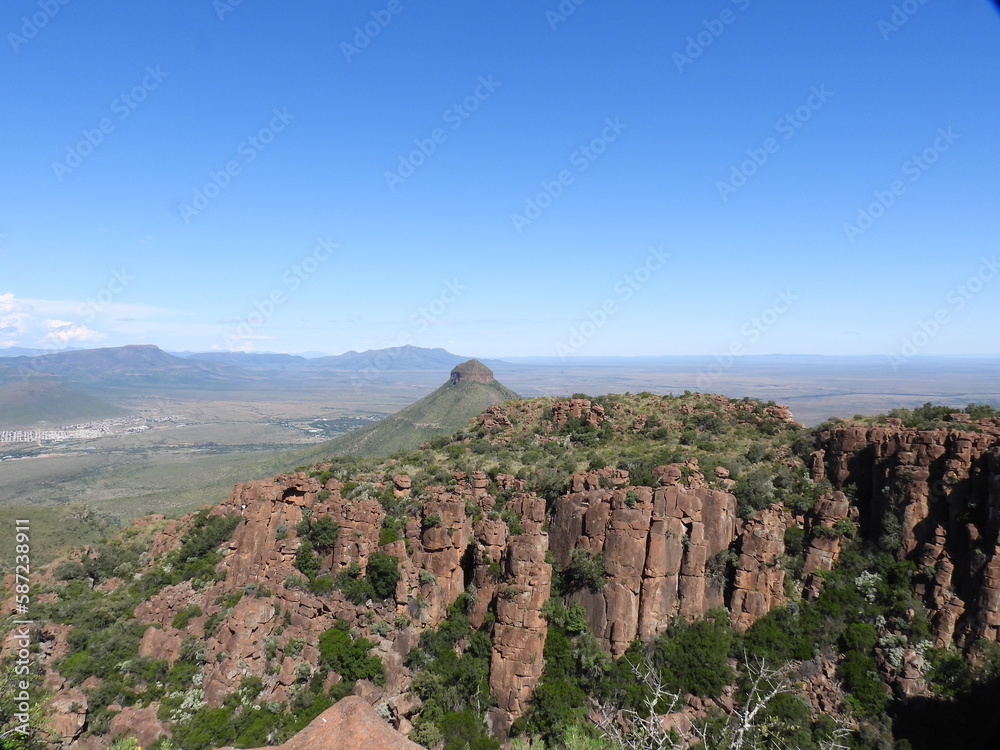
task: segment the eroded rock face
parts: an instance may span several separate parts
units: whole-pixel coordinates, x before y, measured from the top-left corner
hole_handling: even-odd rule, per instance
[[[145,708],[126,707],[112,718],[108,735],[114,737],[125,734],[132,736],[138,741],[140,747],[145,748],[149,747],[161,736],[170,736],[169,728],[157,718],[157,708],[154,704]]]
[[[723,580],[706,572],[709,561],[728,549],[736,537],[736,499],[727,492],[700,487],[694,488],[673,483],[653,489],[647,487],[595,488],[585,475],[575,475],[570,483],[575,490],[556,500],[550,530],[550,545],[555,558],[562,568],[570,567],[576,547],[604,557],[607,582],[599,591],[584,588],[569,597],[584,607],[596,636],[618,657],[636,637],[650,639],[666,629],[675,615],[693,619],[726,602]]]
[[[421,746],[414,743],[396,731],[361,697],[349,696],[339,701],[321,714],[305,728],[284,744],[277,746],[273,750],[325,750],[334,748],[338,750],[422,750]]]
[[[784,552],[784,534],[791,521],[790,514],[777,505],[773,505],[758,512],[754,518],[744,524],[739,536],[740,553],[736,565],[734,588],[730,603],[733,627],[743,631],[785,599],[784,590],[785,571],[779,566],[779,559]]]
[[[822,496],[811,512],[795,517],[777,505],[765,508],[751,520],[740,520],[726,469],[702,472],[695,460],[655,467],[656,487],[631,487],[628,471],[610,467],[569,476],[567,492],[555,500],[547,520],[545,500],[526,492],[524,481],[505,474],[458,473],[448,487],[428,487],[419,494],[420,509],[406,525],[401,540],[379,546],[385,512],[377,496],[404,498],[415,492],[407,474],[388,474],[378,482],[346,492],[339,480],[320,481],[301,473],[241,484],[211,514],[240,518],[213,580],[195,587],[189,582],[167,588],[136,608],[136,618],[148,625],[139,654],[172,662],[193,643],[204,645],[203,694],[209,705],[216,706],[250,674],[263,680],[262,701],[287,701],[302,673],[319,667],[318,636],[340,617],[371,641],[387,666],[387,684],[363,692],[386,711],[397,728],[407,729],[419,707],[407,696],[411,674],[403,662],[424,629],[438,626],[460,593],[473,593],[470,621],[479,628],[495,610],[490,687],[498,702],[488,719],[500,737],[525,710],[544,667],[545,621],[540,612],[550,593],[552,560],[564,569],[572,564],[576,548],[603,558],[606,581],[602,587],[583,586],[568,597],[583,606],[595,635],[613,655],[620,656],[635,638],[653,639],[678,616],[693,620],[724,604],[730,609],[733,627],[744,629],[785,599],[785,572],[781,565],[786,529],[795,524],[805,531],[804,595],[812,598],[819,592],[819,572],[831,569],[840,553],[840,521],[856,519],[865,538],[893,545],[897,554],[917,563],[916,587],[931,612],[936,646],[970,646],[978,637],[1000,640],[1000,421],[980,423],[978,433],[953,428],[919,432],[894,424],[874,428],[848,427],[827,431],[808,465],[815,480],[829,478],[836,490]],[[363,570],[379,549],[397,559],[401,576],[394,598],[355,606],[339,590],[319,596],[301,588],[294,560],[302,540],[296,527],[308,513],[314,521],[327,515],[341,526],[337,544],[321,553],[321,572],[333,575],[355,563]],[[39,658],[49,665],[45,685],[65,698],[70,688],[50,665],[66,652],[67,626],[46,625],[40,636]],[[569,399],[552,407],[555,425],[575,418],[597,426],[604,420],[603,409],[585,399]],[[900,695],[922,692],[919,655],[906,653],[893,674]],[[178,547],[184,525],[166,522],[150,548],[161,554]],[[118,721],[143,728],[146,738],[166,729],[138,711]],[[73,733],[80,714],[63,701],[60,722]],[[195,603],[203,611],[175,629],[177,613]],[[524,527],[515,534],[498,512],[507,507]],[[811,675],[817,695],[826,696],[827,675]],[[850,483],[857,486],[855,502],[841,491]],[[821,708],[835,699],[824,697],[813,702]]]
[[[520,515],[524,533],[509,539],[504,560],[506,577],[505,588],[499,594],[496,607],[497,620],[493,635],[493,650],[491,655],[490,688],[498,703],[490,713],[494,731],[503,735],[514,720],[526,711],[532,693],[541,676],[544,665],[543,653],[547,624],[540,611],[550,595],[552,566],[545,561],[549,535],[542,530],[545,519],[545,500],[534,495],[520,494],[511,501],[511,508]]]
[[[70,747],[82,733],[86,723],[88,704],[87,698],[82,691],[74,688],[69,688],[58,692],[50,699],[46,707],[49,720],[48,731],[50,738],[64,747]]]
[[[825,458],[825,474],[838,489],[852,483],[857,487],[856,507],[863,535],[902,558],[916,561],[920,572],[915,584],[931,614],[935,645],[967,647],[980,637],[995,641],[1000,639],[1000,509],[1000,418],[974,421],[974,430],[951,428],[919,430],[902,427],[898,420],[890,420],[886,426],[836,428],[823,433],[821,453]],[[951,421],[968,421],[967,415],[955,414]],[[830,549],[829,556],[835,558],[836,550]]]
[[[605,409],[599,404],[593,403],[588,399],[569,399],[560,401],[553,401],[552,406],[553,415],[552,423],[557,429],[563,427],[570,418],[580,419],[588,425],[596,428],[603,422],[605,415]]]
[[[816,599],[821,585],[821,579],[816,572],[831,570],[839,556],[841,545],[841,537],[834,532],[836,524],[849,516],[850,504],[843,492],[828,493],[819,498],[810,514],[808,546],[805,551],[803,574],[805,581],[805,596],[809,599]]]
[[[420,515],[407,523],[404,539],[378,546],[384,511],[379,502],[360,490],[344,497],[342,483],[332,479],[323,484],[303,474],[283,475],[267,481],[241,484],[209,516],[230,515],[241,520],[227,544],[214,581],[197,588],[189,581],[167,587],[137,607],[136,618],[148,625],[140,644],[140,655],[173,662],[195,643],[203,650],[202,694],[208,705],[218,707],[246,676],[258,676],[265,685],[259,700],[285,702],[304,672],[319,668],[318,636],[338,618],[347,620],[357,632],[375,642],[375,651],[385,662],[388,680],[383,688],[372,687],[365,698],[385,705],[399,727],[407,728],[415,710],[407,696],[411,674],[403,662],[423,629],[439,625],[450,605],[471,585],[475,594],[471,620],[478,628],[495,605],[491,688],[499,701],[490,719],[501,734],[525,709],[542,671],[546,623],[540,612],[550,593],[551,565],[546,562],[545,499],[523,492],[523,481],[507,474],[496,477],[499,488],[514,495],[507,503],[524,530],[512,537],[507,523],[491,511],[497,502],[485,472],[457,473],[454,486],[425,489]],[[401,576],[394,599],[354,605],[338,590],[319,597],[292,584],[302,580],[293,562],[302,540],[296,527],[308,513],[314,521],[328,515],[341,526],[335,546],[321,553],[321,571],[333,575],[355,562],[364,570],[373,552],[379,549],[397,559]],[[177,547],[184,525],[171,523],[153,543],[156,549],[169,550]],[[389,491],[396,497],[411,490],[408,476],[396,475],[390,483],[372,488],[374,494]],[[144,715],[129,715],[152,735],[166,729]],[[65,632],[51,633],[49,652],[60,655],[65,651]],[[174,627],[178,613],[196,604],[202,614],[187,618],[183,628]],[[380,636],[375,624],[395,623],[401,617],[413,621],[407,628],[382,628]],[[155,719],[157,703],[149,707]],[[331,672],[329,684],[340,677]],[[84,702],[81,727],[87,716]]]

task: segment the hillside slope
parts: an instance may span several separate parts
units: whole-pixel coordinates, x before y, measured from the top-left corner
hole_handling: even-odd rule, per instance
[[[413,449],[431,438],[450,435],[465,426],[472,419],[494,404],[518,398],[517,394],[496,381],[489,383],[465,381],[456,384],[448,381],[430,394],[390,416],[372,425],[341,436],[310,450],[317,458],[341,455],[370,456],[383,456],[402,450]]]
[[[302,472],[239,485],[224,503],[181,520],[142,519],[115,540],[80,553],[32,584],[39,673],[52,691],[65,746],[104,749],[115,734],[135,732],[144,748],[169,727],[178,746],[195,750],[227,744],[254,747],[283,742],[348,693],[362,696],[399,731],[422,745],[499,749],[498,737],[540,735],[554,748],[573,732],[587,732],[591,710],[638,710],[644,697],[633,668],[644,669],[678,699],[669,722],[689,739],[693,725],[715,732],[748,715],[747,696],[738,686],[765,663],[784,687],[754,720],[755,743],[814,750],[849,730],[853,748],[922,750],[996,746],[1000,708],[1000,417],[960,415],[910,427],[897,417],[802,430],[782,406],[713,395],[640,395],[522,400],[491,406],[461,433],[392,459],[341,458]]]
[[[8,383],[0,383],[0,429],[17,429],[36,426],[46,422],[51,427],[126,415],[126,410],[68,387],[60,378],[34,375],[22,380]]]

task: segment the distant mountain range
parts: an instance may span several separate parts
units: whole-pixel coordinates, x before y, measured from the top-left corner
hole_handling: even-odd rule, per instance
[[[230,364],[249,370],[272,369],[334,370],[360,372],[371,370],[402,371],[409,370],[447,370],[469,358],[451,353],[442,348],[425,348],[408,345],[405,346],[359,352],[352,350],[340,355],[308,358],[300,355],[269,353],[215,352],[187,354],[186,359]],[[498,360],[487,360],[487,362],[501,362]]]
[[[154,345],[131,345],[122,347],[63,351],[38,354],[38,350],[18,349],[0,350],[0,382],[20,379],[29,374],[57,375],[75,383],[129,384],[133,383],[206,384],[255,378],[262,372],[286,372],[298,371],[314,373],[326,370],[348,372],[426,370],[447,370],[469,358],[438,348],[431,349],[407,346],[361,352],[351,351],[341,355],[309,358],[296,355],[269,353],[217,352],[171,354]]]
[[[283,384],[296,378],[342,382],[349,373],[410,372],[446,372],[468,358],[438,348],[432,349],[409,346],[313,358],[287,354],[219,352],[196,353],[180,356],[166,352],[154,345],[131,345],[123,347],[71,350],[39,354],[29,349],[9,349],[0,351],[0,425],[9,428],[45,422],[65,423],[85,419],[119,416],[123,411],[105,400],[116,401],[116,395],[140,390],[173,388],[216,390],[227,388],[260,387],[280,378]]]
[[[125,347],[62,351],[45,355],[6,357],[0,360],[0,381],[11,382],[35,375],[56,375],[73,384],[88,385],[174,384],[199,385],[228,379],[238,374],[210,362],[191,361],[170,355],[153,345],[131,345]]]

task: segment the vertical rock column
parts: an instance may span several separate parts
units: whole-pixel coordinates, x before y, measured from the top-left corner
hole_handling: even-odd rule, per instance
[[[678,610],[679,602],[679,573],[684,551],[683,538],[685,528],[680,518],[668,513],[666,489],[660,488],[653,494],[653,507],[641,591],[639,615],[639,637],[644,640],[651,640],[665,630]]]
[[[778,561],[784,550],[784,533],[789,523],[789,514],[778,505],[772,505],[756,513],[755,517],[746,523],[740,536],[741,552],[738,559],[731,605],[733,628],[744,630],[784,600],[784,570],[778,566]]]
[[[640,496],[633,509],[625,503],[626,490],[614,490],[611,515],[604,544],[605,566],[608,580],[603,592],[606,604],[607,620],[607,631],[602,634],[610,642],[611,652],[614,657],[621,656],[635,638],[639,627],[640,597],[652,508],[652,493],[649,488],[643,487],[634,491]]]
[[[550,595],[552,566],[544,561],[548,545],[548,534],[542,530],[545,514],[545,499],[529,495],[518,495],[510,505],[521,517],[525,533],[509,539],[504,564],[508,584],[500,592],[497,604],[497,620],[493,634],[493,649],[491,657],[490,688],[499,705],[490,710],[489,720],[495,734],[504,736],[511,723],[525,712],[531,695],[540,678],[544,665],[543,653],[547,624],[540,611]]]
[[[423,526],[415,519],[407,526],[407,537],[418,536],[420,548],[414,551],[412,557],[416,569],[429,571],[433,576],[433,580],[419,584],[420,594],[425,597],[427,607],[421,614],[421,619],[432,627],[444,619],[448,608],[465,589],[464,571],[461,566],[462,558],[472,538],[471,520],[465,514],[465,501],[461,496],[446,492],[434,492],[423,507]],[[434,525],[427,525],[430,518],[436,518]]]
[[[835,535],[814,531],[818,527],[833,529],[836,523],[847,517],[850,509],[850,504],[844,493],[838,491],[833,493],[826,493],[818,499],[811,513],[811,520],[809,528],[813,532],[809,540],[804,559],[803,574],[806,584],[804,593],[807,599],[814,600],[819,594],[823,579],[815,574],[819,571],[830,571],[839,557],[841,546],[841,538]]]

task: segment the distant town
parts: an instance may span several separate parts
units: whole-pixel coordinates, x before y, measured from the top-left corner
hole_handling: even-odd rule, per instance
[[[60,442],[67,440],[90,439],[104,437],[115,434],[127,434],[140,433],[151,429],[151,424],[175,421],[183,417],[176,415],[166,415],[162,416],[128,416],[63,426],[52,430],[0,430],[0,443]]]

